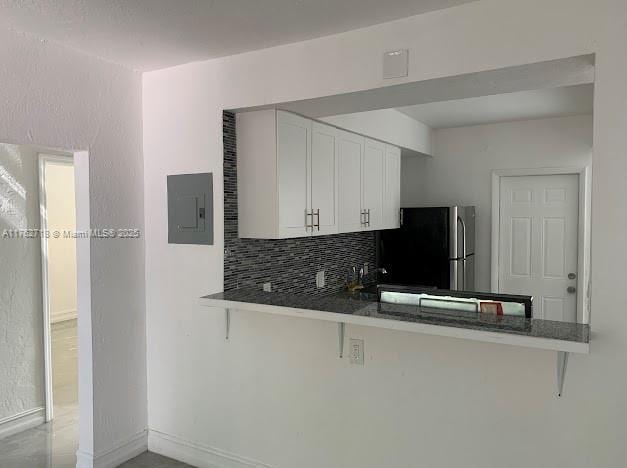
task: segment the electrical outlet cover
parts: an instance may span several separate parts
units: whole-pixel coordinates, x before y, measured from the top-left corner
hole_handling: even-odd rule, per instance
[[[350,339],[350,346],[349,350],[350,354],[350,363],[353,364],[364,365],[364,340],[358,339]]]
[[[316,284],[317,288],[324,288],[325,286],[325,271],[323,270],[321,271],[319,271],[316,275]]]

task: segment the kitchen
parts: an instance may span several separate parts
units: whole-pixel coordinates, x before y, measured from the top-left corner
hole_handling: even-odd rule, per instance
[[[225,338],[233,339],[233,314],[259,312],[337,322],[339,358],[345,357],[347,325],[354,324],[557,351],[557,395],[562,393],[568,352],[588,353],[589,331],[585,290],[588,279],[589,177],[592,149],[592,81],[575,84],[438,101],[426,99],[422,104],[329,116],[321,115],[321,107],[337,108],[338,103],[296,103],[269,109],[241,109],[223,113],[225,237],[224,292],[202,298],[200,304],[225,310]],[[350,363],[364,363],[364,340],[350,347]],[[535,193],[525,187],[506,190],[510,181],[539,185]],[[561,195],[575,199],[574,207],[561,209]],[[580,188],[561,188],[562,179]]]

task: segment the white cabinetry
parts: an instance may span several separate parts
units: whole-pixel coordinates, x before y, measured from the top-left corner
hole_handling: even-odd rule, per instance
[[[396,147],[287,112],[272,110],[264,110],[237,114],[237,157],[239,236],[253,238],[286,238],[398,227],[398,218],[400,194],[400,149]]]
[[[336,147],[337,129],[333,127],[313,121],[312,126],[310,175],[311,197],[310,206],[313,224],[312,235],[318,235],[338,233],[338,161],[336,153]]]
[[[400,185],[401,163],[401,157],[400,148],[390,145],[386,145],[385,172],[383,222],[382,229],[392,229],[400,227]]]
[[[339,232],[351,232],[363,230],[364,226],[364,218],[362,204],[362,162],[364,147],[364,138],[360,136],[346,131],[338,130],[337,145],[337,151],[339,162],[339,169],[338,173],[339,183]]]
[[[365,140],[364,151],[362,162],[362,172],[363,176],[362,189],[362,208],[364,212],[364,229],[369,230],[374,230],[381,229],[383,225],[385,168],[386,146],[384,143],[366,138]]]
[[[259,238],[286,238],[337,233],[337,181],[336,128],[291,113],[273,110],[242,113],[237,116],[238,223],[240,237]]]
[[[276,163],[278,178],[279,230],[279,237],[294,237],[306,235],[305,216],[312,217],[309,209],[311,196],[309,167],[311,162],[311,139],[312,121],[295,115],[279,112],[276,117],[277,124],[276,137],[277,144]],[[268,159],[272,160],[272,155],[268,155]],[[257,157],[263,157],[260,153]]]

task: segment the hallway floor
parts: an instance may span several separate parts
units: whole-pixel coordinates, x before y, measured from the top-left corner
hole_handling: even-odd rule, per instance
[[[0,440],[0,467],[34,467],[74,467],[76,463],[76,451],[78,447],[78,405],[77,382],[77,320],[70,320],[53,324],[51,328],[52,350],[54,417],[51,422]]]
[[[52,324],[52,353],[53,375],[54,421],[0,440],[0,468],[74,468],[76,464],[76,452],[78,448],[78,405],[77,382],[77,320],[71,320]],[[190,466],[162,456],[146,452],[122,465],[125,468],[184,468]]]

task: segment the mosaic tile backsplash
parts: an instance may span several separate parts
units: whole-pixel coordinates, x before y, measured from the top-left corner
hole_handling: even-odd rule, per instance
[[[301,293],[315,295],[332,293],[344,289],[348,270],[353,266],[359,267],[366,263],[374,270],[376,254],[375,232],[349,233],[325,236],[275,240],[259,239],[238,239],[237,190],[236,138],[235,114],[224,112],[223,118],[224,166],[224,239],[225,248],[224,271],[224,289],[228,290],[243,287],[255,286],[261,288],[263,283],[271,281],[273,291]],[[325,288],[316,288],[315,275],[319,270],[325,270]]]

